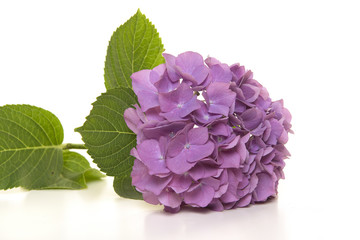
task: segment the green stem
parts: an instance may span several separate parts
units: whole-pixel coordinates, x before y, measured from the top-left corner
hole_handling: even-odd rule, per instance
[[[63,150],[72,149],[87,149],[85,146],[85,144],[78,144],[66,143],[68,144],[63,144],[61,145]]]

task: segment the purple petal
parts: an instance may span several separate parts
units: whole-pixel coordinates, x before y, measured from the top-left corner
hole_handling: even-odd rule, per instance
[[[259,202],[264,201],[265,201],[271,196],[276,196],[275,183],[272,177],[272,176],[266,173],[259,173],[261,174],[257,174],[259,180],[256,188],[255,189],[255,201]]]
[[[197,100],[197,96],[193,96],[190,100],[179,107],[178,105],[179,112],[179,116],[183,118],[190,114],[192,112],[200,108],[202,106],[198,103],[202,101]]]
[[[209,130],[209,131],[212,135],[219,136],[223,136],[228,137],[232,133],[232,129],[227,123],[227,118],[216,121],[212,124]]]
[[[180,154],[184,149],[187,141],[186,137],[187,136],[183,133],[176,135],[170,142],[168,146],[168,150],[167,155],[170,157],[174,157]]]
[[[224,64],[217,64],[210,67],[210,72],[212,76],[212,81],[215,82],[220,82],[229,83],[232,79],[232,73],[228,65]]]
[[[171,158],[171,157],[166,159],[166,163],[168,168],[169,169],[173,172],[177,174],[183,174],[192,168],[195,164],[196,163],[190,163],[187,161],[187,157],[184,150],[178,155],[176,156]]]
[[[240,66],[240,64],[235,64],[231,66],[230,65],[230,69],[232,72],[233,76],[232,81],[236,82],[238,85],[241,78],[242,78],[245,73],[245,69],[244,66]]]
[[[164,206],[164,211],[170,213],[175,213],[179,212],[181,208],[180,207],[179,205],[177,208],[173,208],[166,206]]]
[[[152,71],[153,70],[149,70],[145,69],[147,70],[143,70],[133,73],[131,76],[133,89],[136,94],[138,95],[139,92],[144,90],[149,91],[157,92],[157,90],[150,80],[150,75]]]
[[[175,56],[174,56],[170,54],[163,53],[163,56],[165,59],[167,71],[167,73],[171,81],[174,82],[178,81],[180,79],[180,75],[176,72],[175,67]]]
[[[194,95],[192,90],[191,89],[185,82],[181,83],[179,87],[173,91],[166,93],[160,93],[159,95],[159,99],[160,107],[163,112],[168,112],[172,110],[181,106],[190,100],[191,100]]]
[[[189,205],[201,207],[205,207],[210,203],[214,196],[215,190],[211,187],[207,185],[203,184],[197,184],[190,190],[185,193],[184,194],[184,202]]]
[[[256,108],[251,108],[242,113],[240,116],[244,124],[244,127],[248,130],[252,130],[259,126],[263,120],[263,112]]]
[[[141,108],[144,112],[151,108],[153,108],[159,106],[159,104],[158,93],[150,91],[144,90],[145,91],[141,91],[137,94],[139,103],[140,103]]]
[[[252,198],[252,196],[253,195],[249,194],[245,196],[240,199],[237,204],[236,207],[244,207],[248,206],[251,202]]]
[[[241,87],[242,91],[247,102],[254,102],[258,97],[260,93],[261,89],[259,87],[248,84],[243,84]]]
[[[162,152],[158,141],[152,139],[150,140],[146,140],[141,143],[137,146],[138,153],[142,162],[148,167],[150,176],[151,175],[164,174],[169,173],[169,169],[167,169],[165,161],[165,157],[164,152]],[[164,148],[164,146],[161,147]]]
[[[144,184],[143,187],[144,189],[153,193],[158,196],[161,192],[168,184],[171,180],[172,178],[171,176],[162,178],[154,176],[150,176],[142,183]]]
[[[136,110],[132,108],[127,108],[124,112],[124,119],[128,127],[136,134],[138,134],[139,131],[138,128],[142,123],[142,122],[139,116],[138,115]]]
[[[224,209],[224,208],[220,200],[218,199],[213,199],[207,207],[214,211],[223,211]]]
[[[194,128],[189,131],[188,134],[188,140],[190,144],[201,145],[201,144],[205,144],[208,140],[209,137],[208,128],[204,127],[197,127],[199,128]]]
[[[181,193],[187,191],[192,183],[192,180],[189,174],[183,174],[181,175],[174,175],[173,179],[172,180],[169,184],[168,186],[172,189],[177,193]]]
[[[133,89],[137,96],[138,96],[138,100],[140,104],[143,111],[145,111],[150,108],[155,107],[159,105],[158,96],[157,90],[150,80],[150,77],[152,70],[143,70],[136,72],[131,75]],[[157,73],[157,77],[159,77]]]
[[[151,138],[159,138],[162,136],[166,137],[169,139],[170,139],[179,131],[185,127],[186,123],[184,122],[171,122],[165,121],[161,123],[158,124],[160,125],[146,127],[142,129],[144,136],[150,139]]]
[[[154,194],[150,192],[145,192],[141,195],[143,195],[143,199],[147,202],[154,205],[160,204],[160,203],[157,196]]]
[[[210,67],[212,67],[214,65],[221,64],[221,62],[215,58],[213,57],[209,57],[205,59],[205,63]]]
[[[205,103],[200,101],[199,104],[200,104],[200,108],[194,111],[193,114],[194,118],[199,122],[205,124],[210,123],[217,119],[221,117],[223,115],[215,115],[208,112],[208,109]]]
[[[230,83],[214,82],[209,85],[206,90],[203,94],[209,106],[209,111],[210,113],[219,114],[226,116],[230,113],[229,112],[231,106],[235,100],[235,98],[236,94],[232,91],[229,89]]]
[[[166,66],[165,64],[161,64],[152,69],[151,73],[150,74],[150,82],[153,84],[158,81],[162,78],[166,71]]]
[[[147,191],[151,192],[156,195],[159,195],[161,192],[168,184],[171,181],[172,177],[166,177],[162,178],[154,176],[148,175],[147,171],[147,167],[141,162],[139,160],[135,159],[133,169],[131,174],[132,180],[132,184],[138,189],[143,192]]]
[[[162,191],[160,195],[158,197],[158,201],[159,199],[160,203],[171,208],[175,208],[179,207],[182,201],[182,198],[177,194],[175,192],[169,191],[167,189],[163,191]]]
[[[215,145],[214,144],[212,141],[208,141],[206,144],[202,145],[190,145],[190,148],[187,150],[185,150],[187,158],[187,161],[190,163],[195,163],[195,162],[204,158],[210,155],[211,155],[214,150]]]
[[[196,181],[204,178],[216,176],[218,172],[218,167],[215,163],[215,162],[212,164],[210,164],[206,162],[199,162],[189,171],[189,175]]]
[[[218,156],[219,162],[222,162],[221,166],[219,167],[224,168],[239,168],[240,166],[240,156],[238,152],[235,149],[226,151],[224,150],[220,152]]]
[[[182,75],[184,79],[190,81],[195,85],[201,84],[204,81],[208,74],[208,69],[204,64],[203,59],[201,55],[197,53],[189,51],[181,54],[176,58],[175,62],[176,66],[176,71],[177,69],[181,76]]]
[[[180,81],[172,82],[167,74],[164,74],[162,78],[158,81],[154,83],[154,85],[157,89],[159,93],[163,93],[170,92],[174,90],[180,85]]]

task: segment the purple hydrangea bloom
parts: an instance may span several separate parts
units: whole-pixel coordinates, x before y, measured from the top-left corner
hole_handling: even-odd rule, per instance
[[[284,178],[283,169],[285,165],[284,160],[290,156],[284,145],[288,140],[288,134],[291,130],[291,115],[283,105],[283,100],[272,102],[267,91],[260,83],[253,79],[253,72],[245,70],[243,66],[236,64],[230,66],[210,57],[204,60],[200,54],[193,52],[185,52],[176,57],[169,54],[164,54],[166,63],[158,66],[151,70],[143,70],[132,74],[133,88],[140,104],[126,110],[124,116],[127,125],[137,136],[137,146],[130,151],[135,160],[132,172],[132,183],[148,203],[164,205],[166,212],[178,212],[182,205],[212,209],[217,211],[247,206],[252,203],[263,202],[270,198],[275,197],[279,180]]]

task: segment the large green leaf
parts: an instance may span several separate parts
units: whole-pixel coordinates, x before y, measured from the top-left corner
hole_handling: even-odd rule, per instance
[[[0,189],[7,189],[20,186],[30,189],[40,188],[48,185],[56,180],[61,173],[63,161],[61,144],[63,140],[63,129],[60,122],[57,117],[48,111],[37,107],[26,105],[7,105],[0,108]]]
[[[129,154],[131,149],[136,145],[136,136],[127,126],[124,119],[123,114],[126,108],[130,107],[136,103],[136,97],[132,90],[128,88],[118,88],[109,90],[97,98],[97,101],[93,103],[93,107],[83,126],[76,129],[81,135],[90,155],[101,170],[110,176],[130,176],[131,169],[133,165],[133,157]]]
[[[90,165],[86,158],[78,153],[69,151],[63,151],[63,168],[61,173],[56,182],[44,188],[47,189],[82,189],[87,187],[87,182],[94,180],[97,180],[105,176],[99,171],[90,167]]]
[[[123,114],[126,109],[136,103],[136,97],[132,89],[121,87],[116,89],[111,89],[97,98],[97,101],[93,103],[93,107],[83,126],[76,129],[81,135],[90,155],[101,170],[110,176],[115,176],[114,183],[115,190],[121,197],[140,199],[139,195],[131,184],[130,174],[135,159],[130,155],[130,151],[136,144],[136,136],[126,125]]]
[[[122,25],[113,33],[108,46],[105,64],[105,85],[108,90],[122,86],[131,88],[132,86],[130,77],[132,73],[144,69],[151,69],[164,62],[164,58],[162,57],[162,53],[164,50],[162,42],[156,29],[152,23],[138,10],[136,14],[130,18],[127,22]]]

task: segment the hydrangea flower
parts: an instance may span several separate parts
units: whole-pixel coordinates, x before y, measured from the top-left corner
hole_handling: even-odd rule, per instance
[[[185,52],[176,57],[169,54],[164,54],[166,63],[158,66],[151,70],[142,70],[131,75],[133,87],[140,104],[126,110],[124,116],[127,125],[137,136],[137,146],[130,151],[135,160],[131,175],[132,183],[148,203],[164,205],[165,211],[178,212],[182,205],[212,209],[217,211],[247,206],[253,203],[262,202],[276,196],[278,183],[284,176],[283,169],[285,165],[284,160],[290,156],[284,145],[288,140],[288,134],[291,130],[291,115],[283,105],[283,100],[272,102],[266,89],[254,79],[251,71],[247,71],[240,64],[228,65],[210,57],[204,60],[200,54],[193,52]]]

